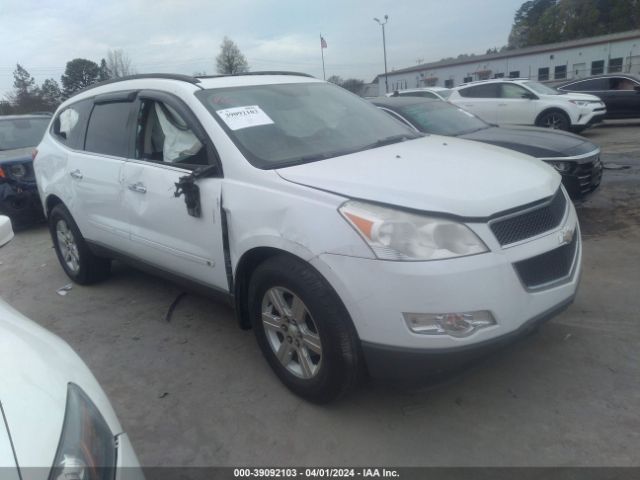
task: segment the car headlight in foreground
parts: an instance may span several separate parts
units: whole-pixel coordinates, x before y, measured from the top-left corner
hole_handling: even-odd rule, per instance
[[[572,168],[572,163],[567,161],[547,161],[547,163],[554,167],[557,171],[561,173],[565,173],[569,172]]]
[[[472,255],[487,252],[489,248],[468,227],[460,223],[360,201],[346,201],[339,210],[346,220],[357,230],[373,251],[377,258],[385,260],[414,261],[437,260]]]
[[[115,438],[104,419],[96,407],[82,389],[73,383],[69,383],[68,388],[66,408],[62,432],[49,480],[113,480],[116,472],[116,449]]]

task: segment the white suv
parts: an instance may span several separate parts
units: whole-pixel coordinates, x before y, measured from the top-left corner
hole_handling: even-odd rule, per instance
[[[66,273],[78,283],[88,284],[107,277],[111,259],[120,259],[224,296],[234,303],[240,327],[253,328],[265,357],[279,378],[293,391],[316,402],[330,401],[356,383],[365,366],[372,375],[398,377],[422,373],[520,335],[567,306],[573,300],[580,274],[581,244],[576,213],[554,169],[535,159],[491,145],[416,133],[366,101],[336,86],[307,76],[280,73],[200,78],[172,75],[140,76],[98,86],[78,94],[60,106],[35,158],[35,172],[57,255]]]
[[[489,123],[503,125],[530,125],[578,132],[602,120],[606,113],[606,108],[602,100],[593,95],[575,93],[565,94],[540,83],[526,79],[496,79],[469,83],[455,88],[447,100],[474,113]]]

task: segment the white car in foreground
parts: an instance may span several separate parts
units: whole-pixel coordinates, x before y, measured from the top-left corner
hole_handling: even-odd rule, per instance
[[[448,101],[470,111],[489,123],[501,125],[526,125],[544,127],[578,132],[602,120],[607,112],[603,101],[594,95],[575,93],[562,93],[538,82],[525,79],[495,79],[468,83],[453,89]]]
[[[86,365],[65,342],[27,318],[0,299],[0,409],[4,421],[0,424],[0,470],[2,479],[20,480],[48,478],[52,480],[85,480],[102,479],[119,480],[144,478],[128,436],[123,430],[107,397]],[[0,216],[0,232],[8,230],[9,218]]]
[[[334,85],[300,74],[255,73],[209,78],[163,75],[144,75],[96,86],[62,103],[38,149],[33,166],[59,261],[70,279],[87,284],[106,278],[114,257],[228,298],[235,306],[241,328],[253,328],[260,347],[277,376],[293,391],[316,402],[329,401],[354,386],[365,365],[372,375],[398,377],[426,371],[449,354],[460,357],[517,336],[567,306],[574,297],[580,273],[581,244],[576,213],[553,168],[533,158],[493,146],[448,137],[424,136],[362,99]]]

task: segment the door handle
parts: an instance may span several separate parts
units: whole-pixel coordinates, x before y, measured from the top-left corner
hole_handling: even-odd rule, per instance
[[[500,104],[497,105],[501,107],[505,107],[508,105],[504,103]]]
[[[76,169],[74,170],[72,170],[69,174],[72,178],[77,179],[79,180],[83,178],[83,176],[80,170]]]
[[[140,182],[136,182],[136,183],[128,185],[128,189],[137,193],[140,193],[145,194],[147,191],[146,187]]]

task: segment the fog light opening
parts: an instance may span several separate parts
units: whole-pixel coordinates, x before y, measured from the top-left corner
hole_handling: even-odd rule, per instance
[[[404,318],[407,325],[410,330],[415,333],[429,335],[448,335],[454,337],[467,337],[482,328],[488,327],[497,324],[494,318],[490,311],[474,311],[470,312],[430,313],[403,313]]]

